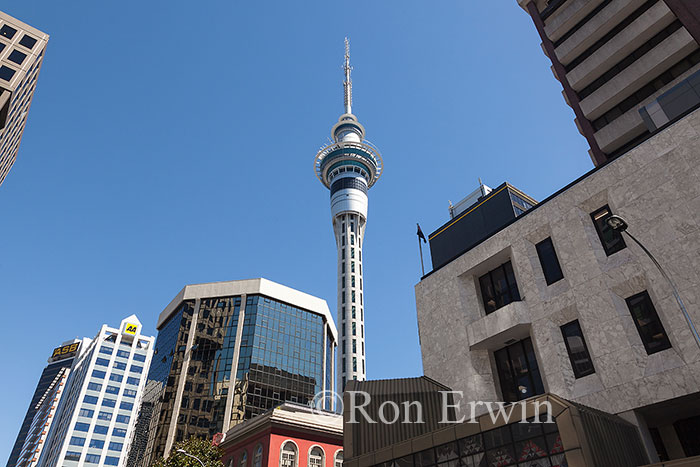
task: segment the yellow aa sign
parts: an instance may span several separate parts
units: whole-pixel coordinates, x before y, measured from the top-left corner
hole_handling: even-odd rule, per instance
[[[137,331],[138,327],[138,325],[127,323],[125,328],[124,333],[127,334],[135,335]]]

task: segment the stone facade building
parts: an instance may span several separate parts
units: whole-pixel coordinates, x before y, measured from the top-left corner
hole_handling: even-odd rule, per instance
[[[675,283],[694,322],[700,321],[700,110],[695,110],[654,134],[632,150],[600,166],[522,214],[450,262],[426,275],[416,287],[417,314],[425,375],[463,392],[465,400],[513,401],[547,393],[612,414],[617,414],[638,426],[650,459],[674,459],[700,454],[700,351],[666,280],[642,250],[629,239],[606,228],[605,218],[616,213],[629,223],[629,231],[651,251]]]

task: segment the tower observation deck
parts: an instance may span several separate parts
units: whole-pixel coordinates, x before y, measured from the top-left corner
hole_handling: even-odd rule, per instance
[[[352,92],[351,69],[349,61],[349,42],[345,38],[344,84],[344,112],[331,130],[333,142],[320,150],[315,157],[314,166],[316,176],[330,191],[330,202],[332,222],[337,248],[337,320],[340,337],[340,362],[338,370],[342,389],[348,380],[366,380],[363,280],[363,263],[362,250],[368,210],[368,191],[382,175],[383,163],[379,151],[365,139],[365,130],[352,111]]]

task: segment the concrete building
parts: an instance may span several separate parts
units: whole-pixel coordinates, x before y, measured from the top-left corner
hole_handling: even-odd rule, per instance
[[[382,175],[383,163],[379,151],[365,139],[365,130],[352,111],[352,84],[350,75],[349,46],[346,38],[344,96],[344,113],[330,131],[334,142],[322,148],[317,154],[314,165],[316,176],[330,192],[332,222],[337,248],[337,317],[340,324],[341,344],[340,367],[338,371],[341,390],[347,380],[365,380],[366,374],[364,321],[363,259],[362,254],[368,207],[368,191]]]
[[[250,466],[257,467],[268,466],[291,467],[305,466],[314,467],[343,467],[343,416],[334,413],[314,410],[309,407],[297,404],[285,403],[263,415],[239,424],[227,431],[220,447],[225,451],[222,460],[224,466]]]
[[[79,354],[75,357],[67,383],[38,463],[39,467],[120,466],[125,466],[130,441],[133,435],[137,409],[145,384],[144,375],[148,370],[153,352],[153,338],[141,334],[141,324],[134,314],[122,320],[118,329],[103,325],[95,338],[83,340]]]
[[[75,358],[80,350],[81,341],[75,340],[65,342],[54,350],[48,360],[48,364],[43,370],[8,461],[7,467],[32,467],[36,465],[44,445],[47,433],[53,420],[58,403],[64,391],[66,382]]]
[[[224,433],[237,424],[267,411],[286,401],[308,404],[320,391],[334,391],[333,364],[337,342],[337,331],[326,302],[321,299],[264,279],[255,279],[192,285],[185,286],[158,317],[154,362],[149,372],[146,390],[139,416],[139,423],[128,465],[150,466],[157,458],[170,454],[174,443],[194,436],[211,440],[216,433]]]
[[[650,136],[656,128],[649,126],[639,111],[700,69],[700,4],[695,0],[518,0],[519,5],[530,15],[540,35],[544,52],[551,59],[553,72],[562,85],[564,98],[574,111],[578,128],[590,144],[590,155],[595,165],[599,165],[625,152]],[[699,98],[692,92],[679,100]]]
[[[515,401],[547,393],[624,418],[637,426],[650,459],[676,459],[700,454],[700,350],[673,294],[669,283],[638,245],[609,228],[605,220],[615,213],[626,219],[631,233],[652,252],[675,283],[693,320],[700,323],[700,168],[700,110],[695,110],[664,126],[632,150],[600,166],[538,204],[451,261],[427,274],[416,287],[417,315],[425,374],[465,393],[465,400]]]
[[[0,11],[0,183],[1,185],[15,161],[27,119],[27,115],[32,102],[37,80],[43,61],[44,52],[49,38],[48,35]]]

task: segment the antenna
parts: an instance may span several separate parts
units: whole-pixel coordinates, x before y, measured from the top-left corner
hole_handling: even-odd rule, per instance
[[[351,73],[352,67],[350,66],[349,45],[349,41],[347,37],[345,39],[345,46],[344,67],[345,79],[343,83],[344,89],[344,98],[345,114],[352,114],[352,88]]]

